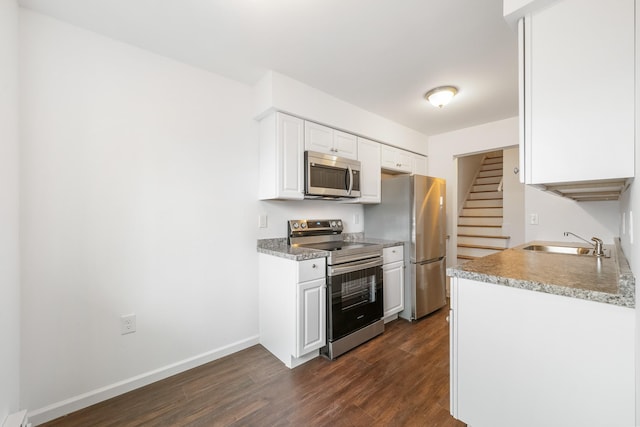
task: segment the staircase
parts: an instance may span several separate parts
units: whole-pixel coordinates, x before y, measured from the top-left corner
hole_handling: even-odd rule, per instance
[[[471,260],[501,251],[508,247],[509,236],[502,236],[503,210],[503,194],[501,186],[503,175],[503,162],[502,151],[489,153],[485,157],[468,195],[459,214],[457,232],[457,260],[459,264]]]

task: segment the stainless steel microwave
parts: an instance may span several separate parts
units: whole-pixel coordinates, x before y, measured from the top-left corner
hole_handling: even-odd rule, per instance
[[[305,175],[305,197],[311,198],[316,197],[327,197],[334,198],[338,197],[355,198],[360,197],[360,175],[361,169],[359,161],[311,151],[305,151],[304,157]]]

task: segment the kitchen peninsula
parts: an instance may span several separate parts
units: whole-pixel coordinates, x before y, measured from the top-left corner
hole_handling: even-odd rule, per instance
[[[535,245],[569,246],[565,243],[533,242],[447,269],[451,279],[451,412],[453,416],[473,426],[567,426],[634,425],[635,380],[634,375],[635,344],[634,335],[635,282],[618,241],[613,245],[604,245],[611,253],[611,258],[532,251],[523,249]]]

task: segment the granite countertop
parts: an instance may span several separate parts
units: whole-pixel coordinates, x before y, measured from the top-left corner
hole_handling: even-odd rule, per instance
[[[275,238],[271,239],[260,239],[257,243],[257,252],[298,261],[326,257],[330,254],[326,251],[299,247],[294,247],[287,244],[287,238]],[[390,247],[404,245],[402,241],[389,240],[370,238],[365,238],[363,233],[346,233],[342,235],[345,241],[381,244],[385,247]]]
[[[635,308],[635,280],[626,258],[621,250],[619,239],[615,239],[615,245],[603,245],[611,251],[611,258],[599,258],[588,256],[557,254],[529,251],[521,248],[533,244],[564,246],[585,246],[581,244],[553,242],[531,242],[491,255],[484,257],[447,269],[447,274],[451,276],[535,291],[612,304],[631,308]]]

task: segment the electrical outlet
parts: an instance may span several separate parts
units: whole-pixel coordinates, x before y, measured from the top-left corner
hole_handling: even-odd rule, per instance
[[[267,214],[260,214],[259,216],[258,227],[261,228],[267,228]]]
[[[359,224],[360,220],[360,215],[357,213],[353,215],[353,223],[355,224]]]
[[[534,225],[538,225],[539,223],[538,213],[532,213],[530,214],[529,215],[529,224]]]
[[[121,318],[121,335],[129,334],[132,333],[136,332],[136,315],[134,314],[129,314],[127,315],[122,315]]]

